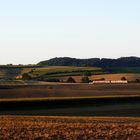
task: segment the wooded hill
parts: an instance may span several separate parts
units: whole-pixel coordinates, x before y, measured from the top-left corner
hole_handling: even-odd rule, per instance
[[[55,57],[57,58],[53,58],[49,60],[43,61],[38,63],[39,66],[85,66],[102,67],[140,67],[140,57],[123,57],[116,59],[114,59],[102,58],[103,59],[97,58],[83,59],[79,59],[67,57]]]

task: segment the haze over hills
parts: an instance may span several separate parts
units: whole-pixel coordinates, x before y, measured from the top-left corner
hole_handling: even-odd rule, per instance
[[[132,57],[122,57],[117,59],[103,58],[102,59],[98,58],[81,59],[66,57],[56,57],[49,60],[39,62],[37,65],[44,66],[86,66],[103,67],[140,67],[140,57],[134,57],[130,56]]]

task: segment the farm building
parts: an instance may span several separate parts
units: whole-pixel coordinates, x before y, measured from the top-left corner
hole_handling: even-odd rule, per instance
[[[105,81],[107,80],[104,80],[100,81],[94,81],[91,83],[89,84],[127,84],[129,82],[126,80],[118,80],[110,81],[112,80]]]
[[[103,80],[101,81],[94,81],[91,83],[96,84],[97,83],[98,84],[102,83],[105,84],[109,84],[111,82],[109,81]]]
[[[119,83],[126,84],[129,82],[126,80],[117,80],[115,81],[111,81],[111,83],[115,84]]]

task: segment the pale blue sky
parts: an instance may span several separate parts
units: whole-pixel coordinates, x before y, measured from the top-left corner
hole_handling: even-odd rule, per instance
[[[81,58],[102,57],[107,57],[115,58],[123,56],[139,56],[140,50],[140,0],[21,0],[1,0],[0,3],[0,64],[11,63],[15,64],[22,63],[26,64],[29,63],[36,63],[41,60],[45,60],[53,57],[57,57],[64,56]]]

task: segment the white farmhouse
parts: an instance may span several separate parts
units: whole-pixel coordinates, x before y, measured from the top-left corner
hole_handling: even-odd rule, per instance
[[[115,81],[111,80],[106,81],[108,80],[103,80],[101,81],[94,81],[89,84],[127,84],[129,82],[126,80],[113,80]]]

